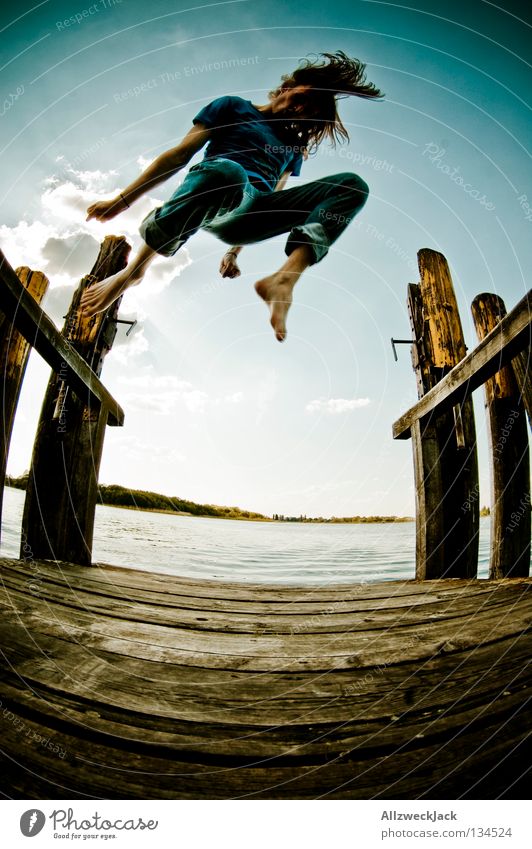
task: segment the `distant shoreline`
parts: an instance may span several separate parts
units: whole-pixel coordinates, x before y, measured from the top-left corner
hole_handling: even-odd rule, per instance
[[[294,523],[301,524],[388,524],[414,522],[414,517],[380,516],[361,516],[324,518],[320,517],[313,518],[305,515],[291,516],[275,513],[271,517],[252,511],[244,510],[237,507],[226,507],[208,504],[200,504],[177,497],[172,497],[148,491],[129,489],[120,485],[108,485],[100,484],[97,505],[171,515],[204,518],[229,519],[243,521],[264,522],[284,524]],[[6,486],[22,490],[27,488],[27,473],[17,478],[6,476]],[[167,507],[162,505],[175,502],[176,507]],[[178,506],[190,508],[186,510],[178,509]]]
[[[267,517],[259,518],[252,518],[241,516],[237,516],[229,515],[225,516],[221,515],[209,515],[195,514],[188,512],[162,508],[156,508],[140,507],[132,505],[127,505],[103,503],[97,502],[97,507],[109,507],[143,512],[160,513],[177,516],[183,516],[193,518],[202,518],[246,521],[267,522],[273,522],[274,520]]]
[[[206,515],[194,514],[182,511],[160,508],[153,508],[137,507],[133,505],[126,505],[101,503],[97,503],[97,506],[104,507],[109,507],[143,512],[158,513],[164,513],[169,515],[182,516],[193,518],[200,518],[245,521],[273,523],[280,524],[383,524],[406,523],[415,521],[414,517],[383,517],[376,519],[369,517],[358,517],[351,519],[304,519],[280,520],[267,517],[259,518],[255,518],[233,515]]]

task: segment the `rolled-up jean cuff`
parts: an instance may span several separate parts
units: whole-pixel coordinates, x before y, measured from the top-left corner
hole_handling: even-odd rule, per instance
[[[155,215],[158,209],[154,209],[144,218],[139,227],[139,232],[146,244],[160,255],[167,257],[173,256],[186,240],[184,240],[169,236],[160,226],[156,220]]]
[[[297,247],[304,243],[310,244],[313,256],[313,264],[319,262],[327,255],[331,242],[325,228],[318,222],[311,223],[297,226],[291,229],[285,248],[285,253],[288,255]]]

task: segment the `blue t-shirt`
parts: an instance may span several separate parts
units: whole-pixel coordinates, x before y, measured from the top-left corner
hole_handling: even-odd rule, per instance
[[[201,109],[193,119],[193,123],[199,122],[210,128],[216,128],[206,148],[204,159],[219,157],[230,159],[241,164],[249,175],[264,182],[270,190],[274,189],[282,174],[287,171],[294,176],[299,176],[302,160],[302,146],[297,143],[287,144],[282,139],[280,121],[268,119],[249,101],[237,96],[223,96],[217,98]]]

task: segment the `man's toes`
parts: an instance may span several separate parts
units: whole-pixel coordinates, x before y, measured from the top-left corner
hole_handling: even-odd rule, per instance
[[[276,316],[272,316],[271,323],[277,340],[283,342],[286,336],[286,327],[285,323]]]

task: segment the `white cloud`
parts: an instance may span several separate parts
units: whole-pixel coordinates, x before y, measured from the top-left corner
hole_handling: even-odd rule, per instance
[[[220,399],[216,399],[216,403],[228,403],[232,404],[239,403],[244,400],[244,393],[241,391],[240,391],[224,396]]]
[[[112,349],[106,357],[111,362],[117,362],[123,366],[127,365],[132,358],[137,357],[147,352],[150,348],[149,343],[144,334],[144,328],[137,325],[130,334],[129,336],[121,335],[115,339]],[[124,314],[120,311],[120,318],[126,320]]]
[[[70,277],[83,277],[93,265],[98,255],[99,244],[91,235],[81,232],[75,232],[70,235],[56,236],[50,235],[40,251],[47,263],[46,270],[49,275],[57,274],[61,275],[66,274]]]
[[[147,318],[153,305],[153,298],[166,289],[176,277],[179,277],[183,270],[193,263],[189,251],[183,247],[174,258],[157,257],[149,267],[145,277],[139,285],[132,287],[125,292],[123,304],[127,307],[129,312],[134,312],[137,320],[141,321]]]
[[[118,175],[113,171],[78,171],[65,161],[63,157],[57,157],[62,172],[45,179],[41,196],[41,220],[32,221],[22,220],[12,226],[0,225],[0,245],[12,267],[25,266],[42,271],[49,277],[50,285],[44,307],[59,324],[71,298],[67,292],[77,286],[80,278],[90,271],[97,256],[100,244],[109,232],[125,235],[135,251],[141,240],[137,230],[140,220],[160,202],[146,196],[111,222],[86,221],[86,211],[89,204],[109,196]],[[151,265],[141,286],[130,289],[125,296],[125,306],[130,311],[134,311],[138,320],[143,320],[147,314],[145,305],[163,290],[193,262],[187,249],[183,248],[175,259],[157,258]],[[145,337],[137,330],[131,342],[116,357],[122,361],[147,350],[149,346]]]
[[[78,170],[60,154],[55,160],[61,168],[60,175],[54,174],[47,178],[45,184],[52,186],[62,182],[76,181],[89,191],[109,191],[109,183],[114,182],[119,173],[115,170],[103,171],[99,170],[87,171]]]
[[[180,405],[192,413],[202,413],[209,407],[219,407],[223,405],[234,405],[242,402],[244,398],[243,392],[236,392],[228,395],[210,397],[207,392],[196,387],[192,383],[179,379],[173,375],[156,375],[150,367],[142,373],[133,377],[119,376],[119,383],[126,389],[118,391],[123,405],[129,409],[146,410],[159,415],[172,415]]]
[[[146,158],[141,155],[137,157],[137,163],[141,172],[141,173],[154,161],[155,157],[151,158]]]
[[[339,414],[356,409],[368,406],[370,403],[370,398],[355,398],[351,399],[335,398],[328,399],[323,398],[310,401],[305,408],[307,412],[311,413],[318,412],[323,412],[330,415],[334,415]]]
[[[86,221],[88,207],[92,203],[108,199],[116,195],[118,187],[103,190],[92,188],[88,188],[85,181],[78,185],[70,179],[63,182],[56,181],[51,187],[46,188],[41,198],[43,211],[49,217],[76,225],[100,240],[105,236],[109,229],[118,230],[121,234],[138,237],[138,223],[159,203],[155,199],[145,196],[138,200],[134,205],[120,213],[112,222]]]
[[[19,266],[28,266],[36,270],[45,271],[47,263],[42,254],[42,250],[48,239],[57,236],[58,232],[54,226],[40,221],[29,223],[25,221],[21,221],[11,228],[5,225],[0,225],[0,242],[4,253],[9,263],[15,268]]]
[[[148,457],[152,460],[162,460],[168,464],[185,462],[186,456],[181,452],[168,446],[145,441],[134,435],[128,435],[121,431],[115,447],[122,459],[134,462],[143,461]]]

